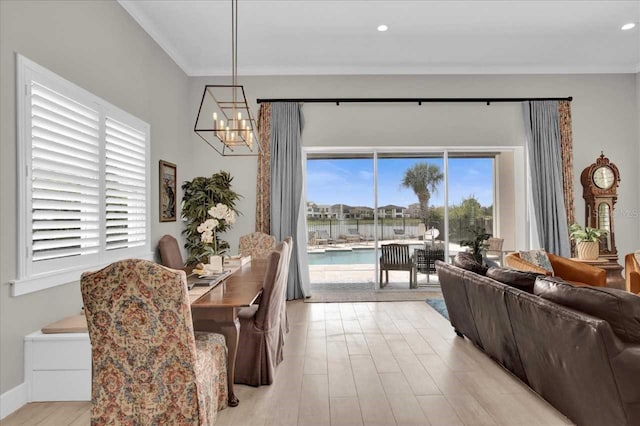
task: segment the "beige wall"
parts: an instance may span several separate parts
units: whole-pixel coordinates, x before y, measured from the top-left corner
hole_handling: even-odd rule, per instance
[[[152,178],[155,183],[159,158],[178,164],[178,181],[227,169],[234,175],[234,188],[245,197],[238,204],[243,215],[227,238],[236,248],[239,236],[253,230],[255,217],[255,158],[241,159],[222,158],[198,139],[191,130],[204,84],[215,82],[214,78],[188,78],[116,2],[110,1],[1,1],[0,6],[0,177],[0,287],[0,394],[18,385],[23,381],[23,336],[51,321],[80,310],[81,300],[77,283],[14,298],[9,296],[9,283],[16,276],[15,99],[15,51],[20,53],[152,125]],[[640,235],[637,213],[640,207],[638,162],[640,158],[638,105],[640,76],[631,75],[600,75],[502,76],[367,76],[249,77],[241,79],[252,102],[258,97],[392,96],[397,97],[435,96],[458,97],[489,96],[574,96],[573,108],[576,202],[578,218],[584,221],[579,174],[603,150],[620,168],[622,181],[616,215],[619,250],[624,253],[637,248]],[[514,104],[448,104],[416,106],[344,105],[305,105],[306,126],[303,140],[307,146],[510,146],[522,144],[523,132],[519,106]],[[152,246],[165,233],[180,234],[181,222],[160,224],[157,218],[158,188],[154,182],[152,194]],[[520,166],[517,161],[514,167],[517,175]]]
[[[321,97],[542,97],[573,96],[574,180],[577,219],[584,224],[584,204],[579,176],[582,169],[594,161],[602,149],[620,169],[622,180],[616,214],[617,243],[620,252],[625,253],[637,247],[637,237],[640,231],[638,218],[629,213],[638,210],[640,195],[636,186],[639,178],[638,116],[636,102],[636,75],[505,75],[485,76],[443,75],[421,76],[319,76],[245,77],[240,79],[257,115],[256,98]],[[520,104],[493,104],[489,106],[481,104],[378,105],[374,104],[343,105],[325,104],[308,104],[303,107],[306,124],[302,141],[307,146],[366,146],[385,147],[396,146],[514,146],[523,144],[524,131]],[[198,175],[221,169],[229,170],[236,178],[236,189],[245,197],[240,207],[244,215],[228,236],[229,241],[236,244],[239,236],[254,229],[255,159],[223,159],[191,135],[195,142],[192,173]],[[204,85],[222,80],[213,78],[191,78],[190,102],[191,114],[195,116]],[[513,164],[515,176],[522,172],[522,163],[517,161]],[[522,189],[516,187],[515,201],[524,200]],[[516,240],[516,246],[507,248],[521,249]],[[516,224],[524,221],[516,216]],[[525,241],[522,235],[517,241]]]
[[[54,320],[80,311],[82,304],[78,283],[74,283],[18,297],[11,297],[9,282],[16,278],[16,171],[15,53],[19,53],[147,122],[151,125],[152,229],[152,248],[163,233],[178,235],[181,229],[181,222],[162,223],[158,222],[158,160],[163,159],[177,164],[179,181],[183,178],[191,162],[190,134],[191,116],[187,106],[188,78],[156,44],[115,1],[2,1],[0,5],[0,90],[2,94],[0,104],[1,203],[0,286],[1,335],[0,364],[0,394],[23,382],[23,336]]]

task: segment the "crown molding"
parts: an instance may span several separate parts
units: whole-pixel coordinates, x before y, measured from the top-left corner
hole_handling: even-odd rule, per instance
[[[170,42],[144,14],[140,12],[135,0],[116,0],[120,5],[138,24],[160,47],[176,64],[188,76],[192,76],[193,74],[187,61],[182,54],[175,50]]]
[[[640,63],[636,66],[586,66],[564,67],[543,66],[533,67],[518,66],[496,67],[472,66],[448,67],[422,67],[400,66],[394,67],[334,66],[317,68],[297,67],[243,67],[238,70],[239,77],[254,76],[274,76],[321,75],[517,75],[570,74],[634,74],[640,72]],[[210,68],[193,68],[187,74],[192,77],[199,77],[218,76],[225,77],[231,75],[228,69],[216,67]]]

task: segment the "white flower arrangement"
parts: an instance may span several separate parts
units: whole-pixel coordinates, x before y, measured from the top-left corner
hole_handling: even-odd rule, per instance
[[[237,218],[235,211],[231,209],[226,205],[221,203],[219,203],[209,209],[207,213],[211,217],[203,222],[197,227],[197,231],[201,234],[200,239],[211,256],[218,254],[217,240],[215,237],[215,232],[219,230],[224,225],[231,225],[235,223]]]

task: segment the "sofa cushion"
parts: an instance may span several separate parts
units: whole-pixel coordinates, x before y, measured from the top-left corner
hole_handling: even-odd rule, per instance
[[[482,275],[486,275],[488,268],[485,266],[477,262],[471,253],[461,252],[455,255],[453,262],[454,266]]]
[[[492,267],[487,271],[486,276],[500,282],[533,294],[533,290],[536,278],[543,275],[532,272],[526,272],[508,268],[496,267]]]
[[[622,290],[602,287],[583,286],[579,287],[568,283],[558,278],[541,277],[536,280],[534,287],[534,294],[551,301],[602,319],[608,322],[614,332],[621,340],[630,343],[640,344],[640,297]]]
[[[529,250],[527,251],[519,251],[520,258],[525,261],[540,267],[552,273],[553,275],[554,271],[552,265],[546,251],[544,250]]]

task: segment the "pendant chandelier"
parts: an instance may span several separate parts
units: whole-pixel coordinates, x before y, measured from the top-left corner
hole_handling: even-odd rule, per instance
[[[237,83],[237,46],[238,0],[231,0],[232,14],[232,80],[230,85],[206,85],[204,90],[195,125],[194,130],[203,140],[220,154],[224,156],[255,156],[260,153],[261,147],[256,130],[257,126],[249,108],[243,86]]]

